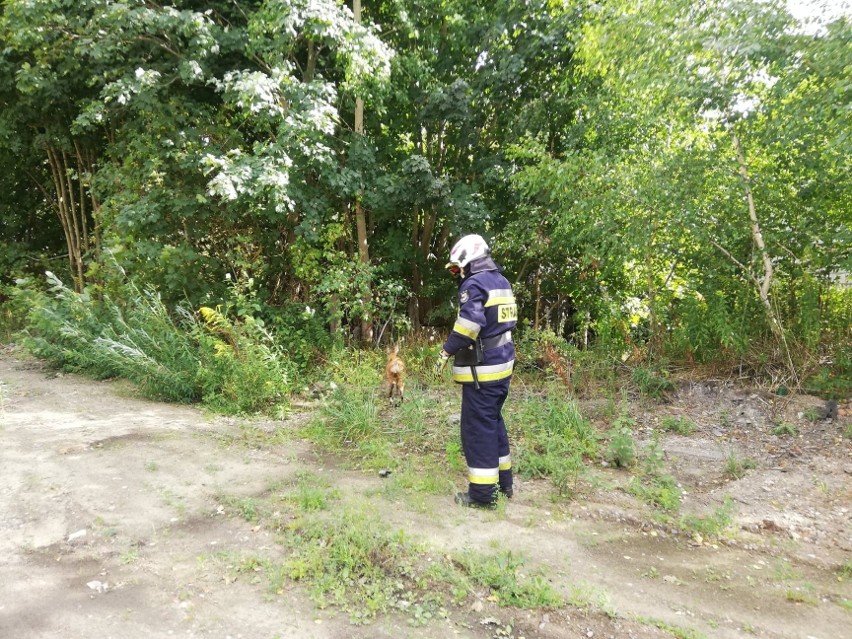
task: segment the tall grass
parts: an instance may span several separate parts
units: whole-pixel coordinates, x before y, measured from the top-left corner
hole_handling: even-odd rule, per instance
[[[527,477],[549,477],[562,495],[569,495],[575,490],[577,482],[584,469],[584,459],[598,457],[599,451],[598,437],[593,426],[582,414],[577,403],[564,396],[564,392],[554,386],[543,396],[530,396],[509,404],[505,412],[510,429],[510,435],[515,441],[515,466]]]
[[[277,347],[273,336],[249,317],[235,322],[219,309],[205,309],[197,314],[184,305],[170,311],[153,289],[141,290],[128,280],[109,292],[88,290],[77,294],[52,275],[48,274],[49,289],[46,293],[30,289],[20,292],[27,297],[29,309],[24,343],[32,353],[64,370],[84,373],[96,378],[123,377],[135,382],[144,396],[178,402],[202,401],[216,410],[229,413],[258,411],[284,400],[289,387],[289,364]]]

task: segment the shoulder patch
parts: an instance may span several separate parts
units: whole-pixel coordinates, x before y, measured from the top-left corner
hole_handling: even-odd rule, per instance
[[[460,304],[465,304],[469,299],[469,292],[466,290],[461,292],[459,300],[460,299]]]

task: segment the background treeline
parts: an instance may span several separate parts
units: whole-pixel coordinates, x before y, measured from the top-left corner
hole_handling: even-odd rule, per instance
[[[528,357],[568,366],[580,348],[618,361],[726,364],[833,395],[848,393],[852,375],[850,259],[852,232],[852,31],[847,17],[804,26],[791,19],[783,3],[752,0],[468,1],[366,0],[359,12],[330,0],[201,1],[7,0],[0,8],[0,295],[6,332],[25,325],[31,349],[69,368],[130,377],[171,399],[223,401],[230,410],[251,409],[282,394],[337,343],[377,343],[452,321],[452,288],[441,268],[452,243],[463,233],[479,232],[490,240],[520,298]]]

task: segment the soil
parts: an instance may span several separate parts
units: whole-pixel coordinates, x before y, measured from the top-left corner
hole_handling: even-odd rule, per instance
[[[295,436],[255,446],[234,443],[249,421],[209,415],[196,408],[138,400],[129,385],[54,373],[9,346],[0,352],[0,637],[12,639],[97,637],[101,639],[218,638],[550,638],[761,637],[783,639],[852,639],[852,456],[849,405],[841,402],[838,418],[807,420],[821,400],[803,395],[782,398],[719,381],[683,382],[667,403],[630,402],[639,438],[647,440],[666,417],[684,416],[698,426],[690,435],[667,434],[661,441],[667,468],[685,492],[681,511],[699,515],[717,512],[728,497],[734,524],[721,538],[706,538],[672,518],[665,520],[626,490],[631,474],[613,467],[597,466],[573,501],[556,500],[549,482],[521,481],[504,513],[457,509],[445,495],[389,503],[381,494],[382,477],[332,465]],[[246,550],[272,555],[283,552],[270,532],[230,513],[226,498],[255,497],[304,468],[321,474],[349,500],[371,501],[391,526],[439,551],[507,549],[545,571],[552,584],[571,601],[593,605],[532,612],[498,607],[488,596],[448,609],[449,616],[414,628],[404,616],[386,615],[367,626],[352,626],[349,616],[331,608],[319,610],[295,583],[271,594],[264,580],[233,571],[229,562]],[[306,416],[300,413],[280,422],[250,422],[251,429],[291,429]],[[588,399],[582,409],[607,428],[603,402]],[[726,470],[732,460],[749,460],[753,466],[736,480]],[[795,427],[795,435],[778,432],[777,423]]]

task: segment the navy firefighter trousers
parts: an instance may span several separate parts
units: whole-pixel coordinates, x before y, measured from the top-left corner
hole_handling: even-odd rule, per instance
[[[462,384],[461,425],[461,437],[463,450],[469,470],[469,496],[476,501],[490,503],[496,499],[498,487],[503,492],[511,496],[513,483],[508,435],[501,411],[508,394],[510,378],[479,386],[479,390],[472,384]]]

